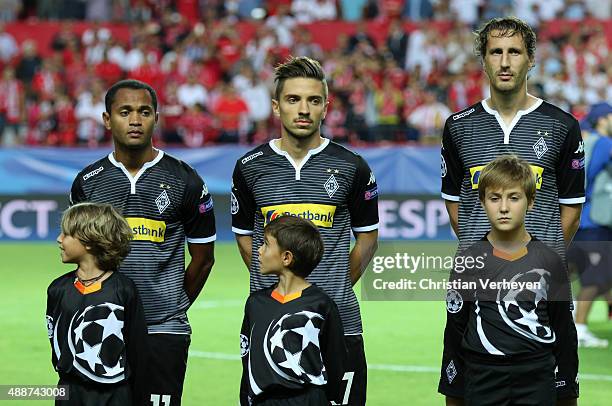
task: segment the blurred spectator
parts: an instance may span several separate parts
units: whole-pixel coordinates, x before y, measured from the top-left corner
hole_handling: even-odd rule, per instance
[[[612,17],[612,0],[584,0],[585,7],[589,15],[595,18],[600,19],[608,19]]]
[[[357,21],[361,19],[363,14],[363,9],[367,1],[368,0],[339,0],[340,9],[342,13],[342,19],[346,21]]]
[[[237,9],[237,14],[241,20],[247,20],[253,18],[252,13],[256,8],[262,8],[264,0],[238,0]]]
[[[32,90],[38,94],[41,99],[46,100],[52,99],[56,91],[58,91],[61,84],[61,78],[59,74],[58,69],[51,59],[43,59],[41,68],[36,72],[32,80]]]
[[[225,143],[231,143],[246,142],[245,136],[247,132],[248,118],[249,111],[248,106],[245,102],[236,92],[232,85],[224,82],[221,86],[221,94],[217,97],[212,110],[213,115],[219,120],[218,124],[221,132],[218,141]]]
[[[240,86],[236,86],[241,98],[246,104],[248,108],[248,116],[250,132],[254,134],[254,138],[264,141],[267,136],[267,122],[271,114],[271,96],[270,92],[263,82],[258,77],[255,71],[247,65],[245,72],[245,82]]]
[[[376,137],[371,141],[377,141],[381,140],[392,141],[396,140],[396,136],[401,122],[401,107],[403,99],[401,91],[394,86],[389,77],[384,77],[382,87],[374,90],[374,102],[376,110],[377,122]]]
[[[454,16],[453,20],[465,25],[472,27],[478,22],[479,18],[479,8],[486,2],[483,0],[450,0],[450,9]],[[553,1],[555,0],[548,0]]]
[[[482,19],[487,20],[493,18],[500,17],[513,14],[513,0],[488,0],[483,3],[483,8]]]
[[[434,92],[428,91],[425,94],[424,103],[413,111],[408,118],[409,124],[418,129],[421,141],[432,143],[436,143],[436,139],[440,138],[446,120],[452,113],[446,105],[438,101]]]
[[[428,20],[433,17],[433,8],[431,0],[406,0],[403,17],[408,19],[412,21],[417,21]]]
[[[196,103],[187,110],[180,118],[177,123],[177,127],[178,133],[181,138],[184,145],[191,148],[201,147],[206,143],[214,142],[217,137],[218,133],[214,126],[213,118],[200,103]]]
[[[166,143],[181,143],[178,132],[178,123],[186,109],[180,102],[177,95],[177,91],[178,87],[177,82],[173,80],[168,80],[162,92],[159,93],[160,99],[160,126],[162,129],[162,140]]]
[[[5,31],[4,23],[0,22],[0,61],[5,64],[10,62],[18,53],[19,49],[15,40],[13,36],[9,33]]]
[[[42,19],[49,19],[54,20],[60,18],[60,12],[62,8],[62,0],[39,0],[35,3],[37,8],[36,10],[37,16]]]
[[[325,137],[332,139],[336,142],[346,143],[350,141],[351,136],[348,123],[348,109],[346,103],[343,98],[337,97],[330,101],[327,114],[323,123],[323,130],[322,132]]]
[[[355,33],[350,36],[348,42],[348,47],[347,51],[350,53],[358,48],[362,50],[367,49],[374,51],[375,47],[374,40],[369,34],[367,29],[367,25],[365,21],[361,21],[357,23]]]
[[[275,15],[270,16],[266,21],[266,25],[275,31],[279,45],[287,47],[291,47],[293,43],[293,38],[291,33],[296,24],[295,18],[291,15],[289,6],[285,4],[280,4]]]
[[[291,8],[291,12],[295,17],[297,22],[301,24],[305,24],[317,21],[328,20],[336,20],[337,14],[335,0],[293,0]]]
[[[104,81],[105,87],[109,87],[113,84],[121,79],[123,75],[123,73],[120,66],[113,62],[109,60],[108,55],[108,50],[105,50],[102,61],[95,65],[95,73],[97,77]]]
[[[88,0],[86,3],[85,19],[93,21],[107,21],[111,19],[112,11],[112,1],[106,0]]]
[[[197,72],[191,71],[187,77],[186,83],[181,84],[178,88],[177,94],[179,102],[184,106],[188,108],[192,107],[194,104],[198,103],[206,106],[208,101],[208,93],[202,84],[198,80]]]
[[[0,144],[9,145],[21,142],[18,138],[21,134],[21,127],[25,118],[25,93],[21,81],[17,80],[15,76],[15,71],[13,67],[8,66],[3,69],[2,79],[0,82]]]
[[[104,88],[100,81],[95,81],[90,89],[84,91],[78,95],[75,111],[75,116],[78,122],[77,127],[77,134],[78,142],[90,146],[96,146],[104,140],[105,130],[103,124],[102,114],[105,110],[104,97]]]
[[[313,41],[311,32],[307,29],[296,29],[295,32],[295,40],[294,44],[293,49],[295,55],[306,56],[320,61],[323,57],[323,51],[320,45]]]
[[[0,2],[0,22],[10,22],[15,21],[21,10],[22,6],[21,1],[17,0],[4,0]]]
[[[406,0],[379,0],[379,7],[380,17],[389,20],[399,19],[402,15],[405,7]]]
[[[399,66],[404,67],[408,41],[408,36],[403,28],[401,20],[396,19],[390,22],[389,31],[386,40],[386,46]]]

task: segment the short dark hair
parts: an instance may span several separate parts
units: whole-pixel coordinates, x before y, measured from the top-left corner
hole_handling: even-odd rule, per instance
[[[132,229],[124,218],[110,204],[85,202],[74,205],[67,209],[63,214],[61,222],[61,230],[63,234],[74,237],[89,248],[90,253],[94,256],[97,264],[102,270],[113,271],[117,270],[121,262],[130,252],[130,242],[133,238]]]
[[[323,85],[325,100],[328,96],[328,87],[324,72],[320,62],[305,56],[298,57],[289,57],[286,61],[275,68],[275,76],[274,80],[276,84],[274,96],[277,101],[279,98],[286,80],[292,78],[309,78],[319,80]]]
[[[530,26],[519,18],[511,16],[512,17],[505,17],[493,18],[482,25],[475,33],[475,41],[474,48],[476,55],[482,59],[486,56],[486,52],[489,35],[494,31],[499,31],[498,37],[510,37],[520,33],[529,58],[531,60],[535,59],[536,43],[536,34]]]
[[[136,80],[132,79],[128,79],[117,82],[110,87],[106,93],[105,98],[105,104],[106,112],[110,115],[115,96],[119,90],[124,88],[137,90],[142,89],[148,91],[151,97],[153,105],[154,111],[157,112],[157,96],[155,90],[151,86],[146,83]]]
[[[491,188],[496,189],[500,188],[505,189],[513,186],[517,184],[522,188],[527,198],[530,203],[535,200],[536,190],[536,181],[535,176],[528,162],[514,155],[502,155],[492,161],[484,167],[479,177],[478,184],[478,190],[479,200],[483,202],[485,198],[486,189]]]
[[[307,277],[319,263],[324,254],[324,245],[319,231],[315,225],[308,220],[295,216],[286,215],[276,218],[267,225],[264,230],[264,236],[271,236],[275,238],[281,251],[290,251],[293,255],[293,262],[287,267],[295,274],[303,278]]]

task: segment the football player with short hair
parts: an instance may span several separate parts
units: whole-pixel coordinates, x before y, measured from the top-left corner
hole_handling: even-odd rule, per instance
[[[374,175],[363,158],[355,153],[321,136],[320,125],[327,112],[328,90],[324,72],[319,62],[306,57],[294,57],[275,69],[276,92],[272,101],[274,112],[281,122],[281,139],[275,139],[252,150],[237,161],[232,178],[231,201],[232,225],[242,257],[250,272],[250,286],[251,292],[267,287],[276,282],[275,276],[260,274],[257,247],[263,244],[263,227],[276,217],[291,215],[311,220],[319,229],[325,245],[325,252],[321,261],[308,278],[308,282],[315,283],[333,299],[338,306],[350,355],[344,377],[345,391],[341,404],[364,405],[366,401],[367,371],[359,306],[353,287],[358,281],[377,248],[378,226],[378,190]],[[356,240],[354,247],[350,248],[351,230]]]
[[[130,253],[122,263],[119,270],[134,281],[141,297],[147,321],[149,354],[147,373],[148,394],[147,402],[171,406],[180,405],[186,368],[191,329],[187,316],[187,310],[195,300],[206,282],[214,262],[214,243],[216,236],[212,198],[204,181],[192,167],[153,146],[152,137],[158,118],[156,93],[148,84],[134,80],[116,82],[107,92],[105,98],[106,110],[103,114],[104,126],[111,132],[114,144],[114,151],[82,170],[73,181],[70,197],[71,204],[86,201],[110,203],[122,212],[134,234]],[[186,269],[184,251],[185,239],[191,259]]]

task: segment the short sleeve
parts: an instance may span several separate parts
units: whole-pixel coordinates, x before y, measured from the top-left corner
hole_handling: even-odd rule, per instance
[[[378,189],[375,176],[366,162],[361,156],[358,156],[357,166],[349,199],[348,205],[351,218],[351,225],[354,232],[368,232],[378,229],[379,222],[378,211]]]
[[[241,235],[252,235],[254,228],[256,206],[252,192],[248,186],[238,162],[237,162],[232,176],[231,197],[232,232]]]
[[[449,127],[449,122],[447,119],[443,133],[441,149],[441,179],[442,181],[441,196],[446,200],[457,202],[460,200],[460,194],[463,177],[463,168],[458,151],[452,139]]]
[[[189,174],[187,180],[186,188],[183,199],[182,210],[182,218],[186,236],[189,243],[209,243],[216,240],[216,232],[213,199],[209,192],[205,182],[193,169]]]
[[[86,199],[82,186],[81,174],[79,173],[73,181],[69,197],[69,205],[72,206],[79,203],[84,202]]]
[[[559,201],[560,204],[577,204],[585,202],[585,160],[584,145],[578,123],[574,118],[572,125],[569,129],[560,150],[560,156],[556,172]]]

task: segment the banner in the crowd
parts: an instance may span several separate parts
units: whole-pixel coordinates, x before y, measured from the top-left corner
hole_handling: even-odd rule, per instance
[[[385,240],[436,240],[453,238],[443,200],[435,196],[417,195],[382,195],[379,199],[379,237]],[[14,195],[12,196],[0,196],[0,241],[54,241],[60,232],[61,213],[68,205],[68,195],[34,195],[28,196]],[[230,197],[226,194],[213,194],[216,221],[217,237],[219,241],[232,241],[234,236],[231,230]]]
[[[0,150],[0,196],[15,195],[31,196],[41,194],[55,195],[68,194],[73,180],[81,169],[110,153],[110,148],[91,149],[63,148],[10,148]],[[403,146],[395,147],[362,148],[354,150],[365,158],[375,175],[380,193],[387,194],[439,195],[440,187],[440,147],[425,147]],[[196,149],[170,149],[166,152],[192,165],[205,180],[212,194],[229,194],[233,169],[236,161],[250,150],[250,147],[232,146],[215,146]]]

